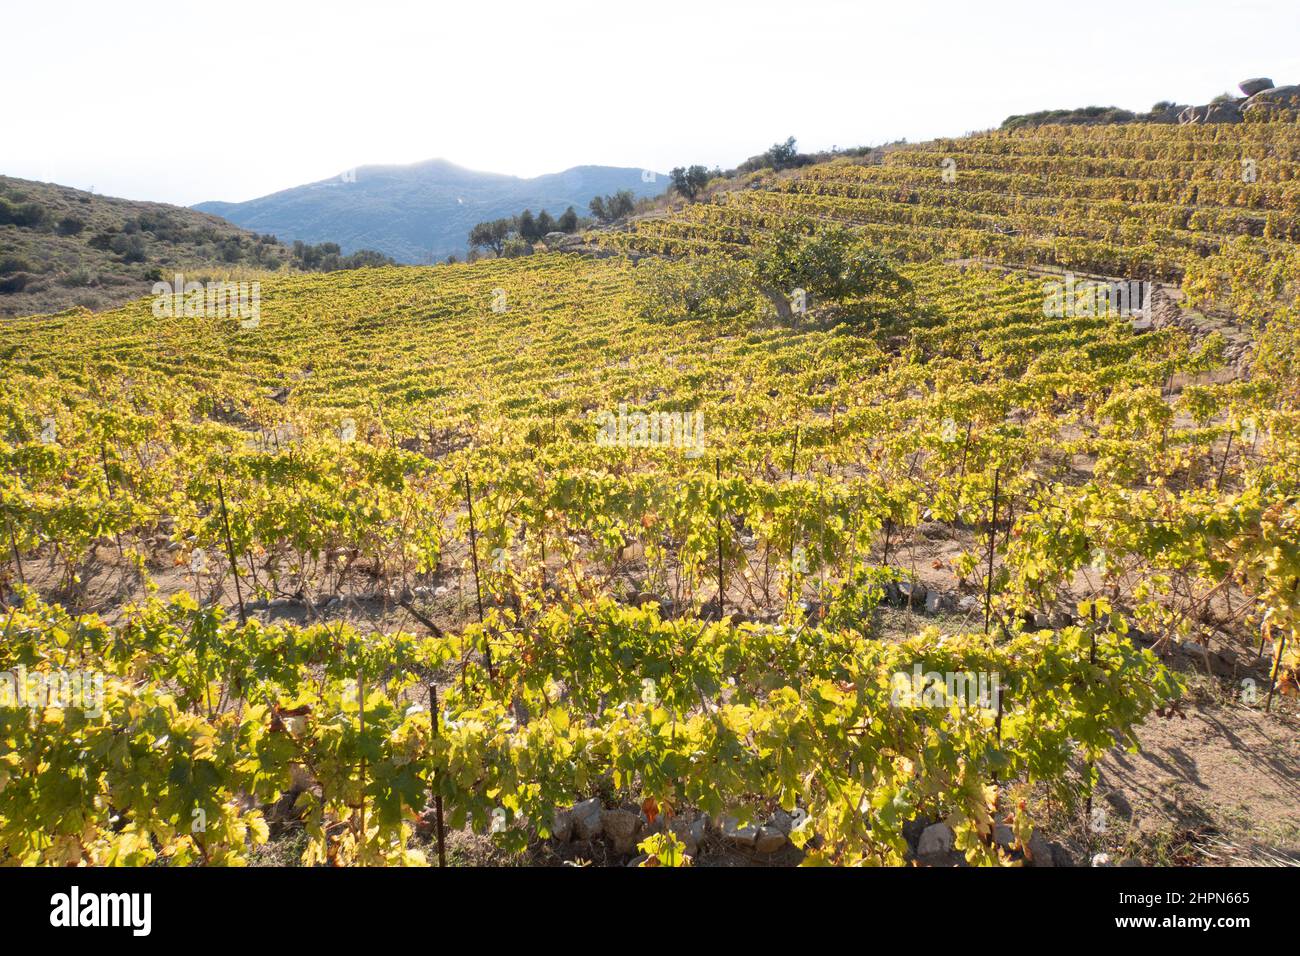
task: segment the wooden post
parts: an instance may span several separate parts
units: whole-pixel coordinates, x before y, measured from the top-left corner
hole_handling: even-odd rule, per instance
[[[718,619],[722,620],[724,613],[724,577],[723,554],[722,521],[722,499],[720,459],[715,458],[715,474],[718,496],[716,520],[717,550],[718,607]]]
[[[217,484],[229,562],[234,579],[241,626],[248,622],[243,599],[238,568],[234,552],[222,482],[219,478]]]
[[[472,568],[475,582],[478,617],[480,624],[484,621],[484,612],[477,556],[477,538],[473,510],[470,481],[467,472],[464,476],[464,486],[468,513]],[[494,677],[490,646],[485,635],[484,642],[484,656],[489,675]]]
[[[360,767],[360,785],[361,789],[360,806],[360,843],[364,846],[366,835],[366,811],[365,794],[366,762],[363,749],[361,754]],[[363,671],[359,670],[357,678],[358,703],[359,707],[359,730],[360,738],[364,743],[365,729],[365,687]]]
[[[1223,458],[1221,462],[1216,481],[1215,488],[1216,493],[1220,491],[1231,449],[1233,441],[1233,433],[1229,432],[1227,441]]]
[[[16,539],[11,520],[6,517],[6,523],[9,535],[11,547],[20,583],[26,587],[26,580],[19,550],[16,543]]]
[[[985,608],[984,633],[988,633],[990,624],[991,612],[991,597],[993,585],[993,569],[996,538],[996,531],[1000,470],[1000,466],[995,469],[989,536]]]
[[[444,815],[443,800],[440,790],[440,777],[435,763],[432,780],[434,800],[437,845],[439,866],[446,868]],[[439,726],[440,721],[436,685],[430,682],[429,689],[429,702],[431,717],[431,724],[433,740],[438,740],[440,731]]]
[[[1266,713],[1271,711],[1271,705],[1280,671],[1282,659],[1286,645],[1287,636],[1284,632],[1279,641],[1276,653],[1276,657],[1271,675],[1269,691],[1266,703]]]

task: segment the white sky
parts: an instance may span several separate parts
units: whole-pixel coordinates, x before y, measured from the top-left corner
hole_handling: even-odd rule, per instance
[[[104,194],[188,204],[206,200],[244,200],[370,163],[406,163],[439,156],[476,169],[532,176],[587,162],[656,169],[697,162],[729,166],[792,134],[803,149],[872,144],[905,136],[913,140],[995,126],[1009,113],[1097,104],[1144,110],[1160,98],[1201,104],[1251,75],[1300,84],[1300,4],[1293,0],[1102,0],[1066,4],[1043,0],[837,2],[833,0],[603,0],[469,0],[461,2],[227,0],[200,4],[138,0],[4,0],[0,87],[7,94],[0,137],[0,173],[90,188]]]

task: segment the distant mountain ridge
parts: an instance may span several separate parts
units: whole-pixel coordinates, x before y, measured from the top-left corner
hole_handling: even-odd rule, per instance
[[[478,222],[514,215],[528,207],[535,215],[544,208],[557,217],[570,204],[583,216],[591,197],[628,189],[638,198],[661,194],[669,184],[668,176],[633,168],[587,165],[530,178],[470,170],[440,158],[413,164],[363,166],[334,177],[239,203],[209,201],[195,205],[194,210],[214,214],[251,231],[275,234],[281,241],[338,242],[345,254],[365,248],[375,249],[405,263],[426,263],[466,252],[468,231]]]

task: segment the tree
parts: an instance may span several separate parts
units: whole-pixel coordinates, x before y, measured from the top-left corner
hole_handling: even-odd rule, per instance
[[[573,206],[569,206],[557,221],[557,226],[558,230],[566,233],[571,233],[576,231],[578,227],[578,218]]]
[[[635,269],[635,283],[640,294],[639,301],[642,316],[656,322],[674,322],[686,319],[702,319],[716,322],[734,317],[751,308],[755,299],[752,266],[749,261],[715,254],[706,254],[677,261],[653,257]]]
[[[602,223],[608,223],[625,217],[631,214],[635,207],[635,195],[629,190],[621,190],[611,195],[593,197],[589,205],[590,212]]]
[[[536,241],[539,237],[536,222],[530,210],[526,209],[518,217],[516,223],[516,230],[521,238],[530,243]]]
[[[502,254],[504,258],[515,258],[529,255],[533,253],[533,248],[532,244],[520,235],[514,235],[505,241]]]
[[[772,167],[777,170],[783,169],[793,164],[798,155],[795,137],[791,136],[783,143],[774,144],[768,151],[766,155],[770,159]]]
[[[890,260],[876,251],[858,234],[840,226],[816,228],[805,222],[793,224],[774,234],[760,251],[754,263],[756,284],[760,292],[773,303],[781,320],[790,321],[795,310],[805,311],[809,299],[833,305],[876,294],[902,295],[911,290],[911,283],[895,270]]]
[[[485,248],[490,250],[500,257],[502,253],[505,241],[513,228],[513,224],[511,220],[503,218],[487,222],[478,223],[472,229],[469,235],[469,243],[472,249]]]
[[[796,140],[792,135],[785,142],[775,144],[763,153],[747,159],[736,170],[741,173],[748,173],[767,168],[778,171],[788,168],[804,165],[812,161],[811,157],[802,156],[798,153]]]
[[[693,165],[689,167],[678,167],[671,170],[670,175],[672,182],[672,187],[689,201],[693,201],[700,191],[707,185],[710,175],[706,167],[699,165]]]
[[[543,238],[550,232],[556,231],[556,224],[554,219],[544,208],[539,214],[536,221],[536,228],[538,237]]]
[[[624,218],[632,213],[635,207],[635,195],[629,190],[620,190],[606,199],[606,208],[612,219]]]

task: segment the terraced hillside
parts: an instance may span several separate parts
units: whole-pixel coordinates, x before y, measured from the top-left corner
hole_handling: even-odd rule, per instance
[[[889,150],[878,165],[837,161],[757,180],[749,188],[722,193],[715,204],[693,206],[678,214],[639,222],[632,234],[616,237],[619,248],[673,254],[723,246],[744,246],[773,225],[796,216],[850,222],[878,242],[910,258],[974,258],[1135,279],[1186,282],[1204,301],[1241,312],[1277,297],[1300,273],[1295,244],[1300,241],[1300,127],[1293,123],[1255,123],[1232,126],[1176,126],[1147,124],[1091,127],[1043,127],[931,142]]]
[[[0,507],[9,547],[0,667],[44,674],[92,668],[104,682],[101,708],[0,709],[0,861],[233,863],[289,855],[308,863],[421,863],[439,856],[443,829],[455,854],[525,852],[532,861],[989,864],[1079,862],[1102,850],[1148,862],[1286,858],[1298,843],[1295,685],[1300,554],[1300,434],[1292,300],[1227,265],[1267,269],[1294,254],[1295,128],[1249,124],[1227,132],[1162,128],[1153,148],[1127,127],[988,136],[891,152],[883,165],[821,164],[592,240],[638,253],[693,253],[684,260],[544,254],[464,265],[264,278],[259,321],[159,317],[148,299],[109,313],[26,318],[0,324]],[[779,233],[840,219],[906,256],[899,286],[777,320],[753,289],[708,284]],[[1112,312],[1045,314],[1043,276],[938,261],[946,257],[1184,281],[1189,300],[1229,309],[1248,285],[1261,310],[1232,318],[1255,336],[1248,362],[1227,364],[1224,337],[1190,323]],[[1164,805],[1180,789],[1126,749],[1141,745],[1168,774],[1170,745],[1236,767],[1238,788]],[[1169,724],[1189,715],[1250,739],[1183,739]],[[1262,152],[1256,182],[1234,186],[1222,175],[1248,147]],[[1171,217],[1159,227],[1134,212],[1137,197]],[[664,308],[663,288],[690,289],[682,309]],[[1232,237],[1263,209],[1266,235]],[[1176,188],[1197,190],[1180,221]],[[955,155],[955,183],[934,164]]]

